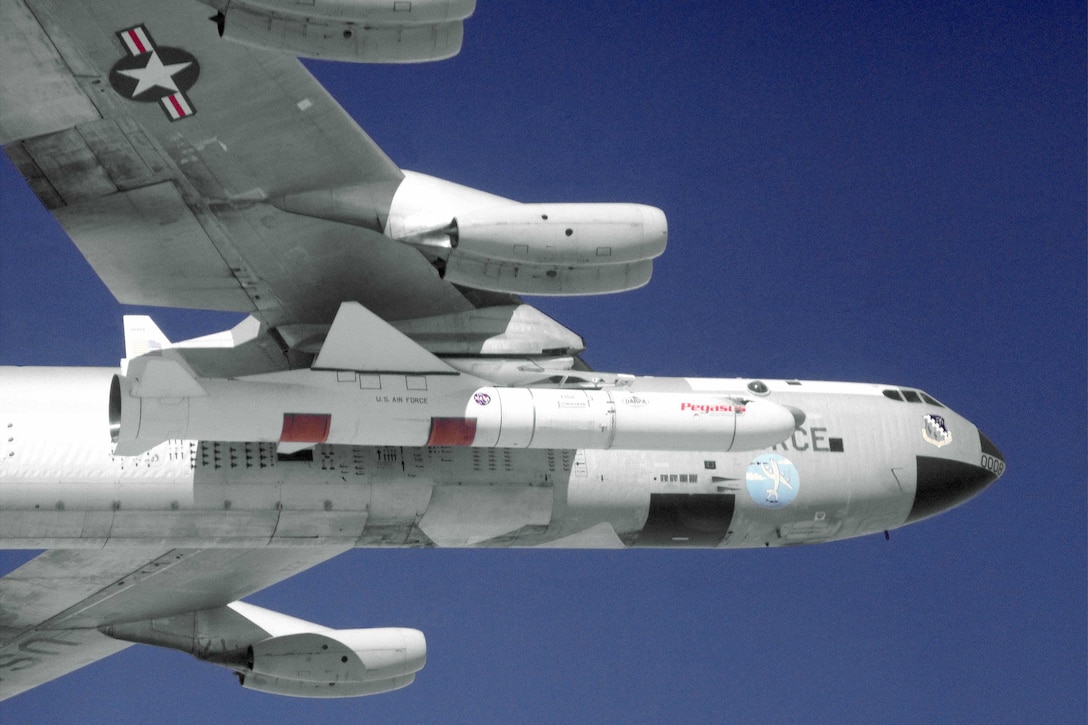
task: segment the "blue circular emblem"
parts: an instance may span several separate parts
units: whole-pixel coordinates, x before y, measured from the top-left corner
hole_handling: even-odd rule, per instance
[[[475,403],[481,406],[487,406],[491,401],[491,397],[487,393],[481,392],[476,392],[473,397]]]
[[[799,490],[800,478],[798,470],[790,460],[778,454],[768,453],[759,456],[749,464],[746,473],[747,488],[752,498],[759,506],[772,509],[785,507],[794,500]]]

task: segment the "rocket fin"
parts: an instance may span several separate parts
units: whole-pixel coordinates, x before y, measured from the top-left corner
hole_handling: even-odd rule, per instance
[[[190,371],[178,359],[154,357],[144,357],[130,362],[128,376],[132,380],[131,395],[141,398],[181,398],[202,397],[208,394]]]
[[[145,354],[157,352],[171,348],[171,343],[149,316],[141,315],[125,315],[123,319],[125,342],[125,356],[129,361]]]
[[[425,374],[457,374],[454,369],[357,302],[343,302],[340,307],[317,357],[313,365],[314,369]]]

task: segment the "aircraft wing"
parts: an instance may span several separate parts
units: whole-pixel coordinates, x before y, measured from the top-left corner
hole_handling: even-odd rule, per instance
[[[130,643],[104,635],[99,629],[115,624],[144,621],[222,607],[331,558],[351,547],[330,544],[311,548],[255,549],[151,550],[142,548],[101,550],[48,550],[0,580],[0,701],[13,696],[126,648]]]
[[[252,317],[214,341],[177,350],[203,375],[236,376],[307,365],[322,348],[341,303],[358,303],[433,353],[449,356],[495,355],[500,373],[507,357],[555,358],[573,366],[582,340],[515,297],[526,289],[578,294],[631,288],[648,280],[650,260],[665,248],[664,215],[633,205],[593,205],[552,215],[526,204],[513,221],[542,238],[555,232],[566,257],[552,258],[553,245],[514,244],[514,263],[491,265],[488,233],[511,220],[487,215],[489,207],[516,202],[399,170],[294,57],[315,42],[327,44],[309,55],[364,60],[423,60],[447,56],[460,45],[460,21],[474,9],[474,1],[393,3],[391,13],[421,14],[415,19],[376,17],[374,23],[313,22],[292,3],[231,3],[218,0],[0,0],[0,145],[120,303],[247,312]],[[146,548],[48,551],[0,580],[0,700],[125,648],[122,639],[158,644],[160,619],[185,616],[231,620],[225,631],[249,631],[254,609],[220,611],[238,599],[334,556],[355,542],[336,541],[298,549],[166,550],[153,540]],[[405,685],[423,661],[422,637],[397,632],[408,664],[378,682],[356,682],[343,694],[367,694]],[[463,284],[446,280],[445,260],[425,251],[445,234],[447,256],[470,232],[481,250],[451,265]],[[171,346],[157,329],[139,320],[128,329],[133,355]],[[432,207],[431,184],[445,185],[460,210],[479,214],[458,227],[449,205]],[[410,178],[421,194],[404,218],[390,221],[394,197]],[[288,680],[244,682],[256,689],[312,696],[310,684]],[[610,229],[634,229],[634,252],[611,242]],[[323,6],[382,15],[379,2],[327,4]],[[570,248],[573,224],[585,222],[588,241]],[[516,358],[509,374],[538,378],[550,369],[522,371]],[[460,13],[461,19],[426,15],[435,8]],[[544,256],[534,264],[521,259],[531,251]],[[467,279],[492,281],[474,290]],[[271,5],[288,11],[260,16]],[[273,631],[254,623],[258,637]]]
[[[0,0],[0,142],[45,206],[52,212],[114,295],[122,303],[249,312],[269,328],[329,324],[343,300],[356,300],[388,321],[464,313],[480,306],[440,276],[419,251],[383,236],[383,215],[404,175],[292,55],[231,41],[231,30],[253,32],[253,17],[225,17],[209,4],[190,0],[121,0],[107,3],[58,0]],[[349,224],[283,210],[301,195],[310,200],[346,193],[373,213]],[[509,304],[513,296],[492,295],[486,300]]]

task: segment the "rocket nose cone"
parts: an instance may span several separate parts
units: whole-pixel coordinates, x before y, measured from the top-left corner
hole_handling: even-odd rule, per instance
[[[806,414],[801,410],[792,406],[782,406],[790,412],[794,420],[796,428],[800,428],[804,423],[806,419]]]
[[[780,443],[793,433],[797,426],[797,411],[767,400],[756,399],[748,400],[736,414],[735,433],[730,450],[757,450]]]

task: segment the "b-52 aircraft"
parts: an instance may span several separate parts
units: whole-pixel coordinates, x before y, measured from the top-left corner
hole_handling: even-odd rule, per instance
[[[940,513],[976,495],[1004,472],[1003,455],[974,425],[923,391],[903,386],[788,380],[653,378],[588,370],[581,338],[522,301],[519,295],[593,295],[645,285],[666,245],[667,223],[660,210],[639,204],[521,203],[396,167],[308,73],[297,56],[360,62],[423,62],[457,54],[475,0],[115,0],[111,2],[0,0],[0,138],[9,157],[120,303],[238,311],[250,316],[225,333],[173,344],[146,316],[125,318],[126,354],[119,369],[0,368],[0,546],[49,549],[0,581],[0,699],[15,695],[136,643],[177,649],[233,671],[244,688],[303,697],[361,696],[406,687],[426,662],[425,636],[407,628],[335,630],[241,602],[242,598],[354,547],[778,547],[880,533]]]

